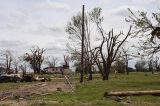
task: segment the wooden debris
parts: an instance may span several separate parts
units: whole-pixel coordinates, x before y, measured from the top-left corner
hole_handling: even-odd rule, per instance
[[[41,96],[52,95],[52,93],[31,93],[31,95],[40,95]]]
[[[65,75],[64,76],[64,77],[72,90],[73,94],[75,92],[74,88],[68,77]]]
[[[113,91],[109,92],[105,92],[104,94],[104,97],[113,96],[136,96],[147,95],[160,96],[160,90],[151,90],[147,91],[130,91],[116,92],[111,92]]]
[[[6,96],[2,98],[1,97],[0,101],[2,101],[10,97]]]
[[[114,98],[115,101],[120,102],[125,99],[125,97],[121,97],[117,96]]]
[[[62,91],[62,88],[59,88],[58,86],[57,91]]]

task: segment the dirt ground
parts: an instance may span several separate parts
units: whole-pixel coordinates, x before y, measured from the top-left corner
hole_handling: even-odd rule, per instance
[[[59,91],[67,92],[71,91],[71,90],[68,84],[61,83],[45,82],[38,82],[40,83],[35,83],[30,85],[26,85],[12,89],[6,91],[0,92],[0,106],[6,106],[4,105],[15,106],[25,106],[29,105],[27,100],[24,99],[27,98],[31,96],[32,95],[43,95],[48,94],[50,93],[58,90]],[[33,101],[32,103],[36,102],[37,103],[45,103],[45,101],[41,101],[42,100],[38,101]],[[49,101],[51,102],[56,103],[58,102],[56,101]],[[19,99],[18,100],[17,102],[17,100],[13,100],[13,98]]]

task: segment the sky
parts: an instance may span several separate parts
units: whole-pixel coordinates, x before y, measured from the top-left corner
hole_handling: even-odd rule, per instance
[[[146,11],[150,13],[158,11],[158,8],[160,8],[160,0],[0,0],[0,51],[10,50],[17,54],[23,54],[30,51],[32,46],[38,46],[45,49],[45,55],[50,56],[55,56],[59,58],[63,59],[63,56],[66,52],[66,44],[68,41],[67,36],[68,34],[64,31],[68,21],[70,21],[71,17],[76,14],[82,9],[82,5],[85,5],[85,11],[87,12],[91,10],[95,7],[101,7],[103,12],[104,20],[104,26],[107,31],[113,28],[117,31],[123,30],[126,31],[129,27],[129,23],[125,23],[125,18],[128,17],[128,12],[127,8],[129,8],[136,13],[138,10],[142,10]],[[133,62],[131,62],[130,65],[133,66]],[[130,40],[131,43],[135,41]]]

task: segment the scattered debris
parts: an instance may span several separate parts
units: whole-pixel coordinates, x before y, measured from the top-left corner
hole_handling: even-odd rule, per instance
[[[62,91],[62,88],[59,88],[58,86],[57,91]]]
[[[0,77],[0,83],[13,82],[20,82],[22,78],[21,78],[19,74],[2,74]]]
[[[0,83],[15,82],[15,83],[18,82],[26,82],[39,81],[43,82],[48,81],[50,81],[50,78],[48,78],[44,76],[45,77],[41,76],[42,77],[38,76],[34,76],[33,74],[26,74],[22,76],[19,74],[2,74],[0,77]]]
[[[122,97],[116,96],[115,99],[115,101],[120,102],[125,99],[126,99],[126,97]]]

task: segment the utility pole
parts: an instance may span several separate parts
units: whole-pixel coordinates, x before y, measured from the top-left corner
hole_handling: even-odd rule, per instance
[[[83,78],[84,68],[84,40],[85,32],[84,19],[84,10],[85,6],[83,4],[82,11],[82,38],[81,51],[81,69],[80,82],[81,84],[83,82]]]

